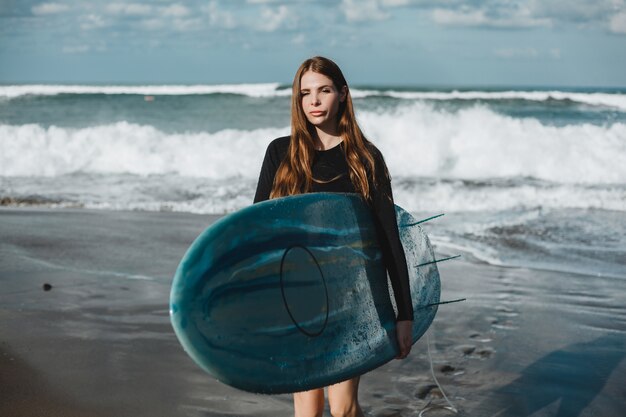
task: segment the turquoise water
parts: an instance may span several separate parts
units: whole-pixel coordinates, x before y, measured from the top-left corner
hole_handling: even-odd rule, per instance
[[[224,129],[252,130],[264,127],[282,127],[289,123],[290,91],[287,86],[262,84],[265,88],[259,91],[243,86],[238,93],[226,93],[224,88],[210,94],[203,93],[199,87],[189,86],[184,94],[177,94],[173,88],[163,90],[168,94],[159,94],[160,90],[149,86],[136,92],[133,86],[119,87],[123,94],[110,92],[107,86],[92,86],[90,91],[77,94],[67,87],[58,86],[50,92],[36,87],[18,89],[14,86],[0,86],[0,120],[3,124],[18,125],[33,123],[46,127],[53,126],[80,128],[125,121],[132,124],[152,126],[164,132],[217,132]],[[418,89],[405,87],[387,87],[363,86],[353,88],[356,109],[363,111],[390,112],[404,108],[417,101],[429,104],[436,111],[453,113],[477,106],[486,108],[497,114],[517,118],[533,118],[545,125],[556,126],[577,125],[588,123],[601,126],[617,122],[626,123],[626,89],[584,89],[556,90],[544,87],[531,90]],[[145,96],[154,96],[154,101],[146,101]]]

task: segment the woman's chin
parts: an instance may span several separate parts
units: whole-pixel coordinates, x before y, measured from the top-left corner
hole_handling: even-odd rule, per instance
[[[325,131],[332,130],[334,130],[332,125],[333,125],[328,119],[320,120],[321,119],[318,119],[314,120],[309,120],[310,124],[318,129]]]

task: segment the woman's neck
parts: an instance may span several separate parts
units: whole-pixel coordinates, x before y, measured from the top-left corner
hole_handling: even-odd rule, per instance
[[[342,141],[342,137],[337,134],[336,132],[332,132],[332,133],[316,128],[316,134],[314,138],[315,148],[318,150],[326,150],[334,147]]]

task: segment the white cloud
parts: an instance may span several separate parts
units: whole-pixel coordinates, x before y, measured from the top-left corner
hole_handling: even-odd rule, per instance
[[[447,25],[472,26],[477,26],[485,23],[487,19],[484,14],[484,11],[480,10],[467,11],[461,12],[453,10],[441,9],[435,9],[432,13],[432,17],[435,22],[440,24]]]
[[[172,23],[172,26],[175,30],[183,32],[197,30],[202,28],[204,21],[200,18],[196,18],[180,19],[176,18]]]
[[[80,24],[81,29],[85,30],[89,30],[96,29],[108,26],[108,24],[100,15],[94,14],[88,14],[90,15],[85,15],[80,18],[81,23]]]
[[[152,31],[159,30],[166,30],[170,29],[175,31],[184,32],[198,30],[204,26],[205,20],[201,17],[194,17],[188,8],[178,3],[163,7],[158,10],[158,16],[145,18],[138,22],[138,26],[143,29]]]
[[[542,17],[548,17],[555,21],[576,23],[579,28],[598,26],[603,26],[613,33],[620,34],[626,33],[626,0],[570,0],[566,1],[552,0],[528,0],[529,7],[533,12],[535,16]]]
[[[494,50],[494,54],[499,57],[504,58],[534,58],[539,55],[538,51],[534,48],[530,47],[522,48],[515,48],[511,47],[509,48],[502,48]]]
[[[176,17],[183,17],[188,16],[190,12],[188,8],[183,5],[177,3],[166,7],[161,8],[160,11],[161,15],[165,16]]]
[[[552,27],[561,24],[575,24],[577,28],[590,27],[599,27],[608,24],[615,33],[614,27],[619,28],[620,14],[626,10],[626,0],[474,0],[470,2],[461,0],[377,0],[377,3],[385,8],[400,6],[410,6],[426,11],[430,14],[433,21],[442,25],[472,27],[513,28]],[[357,0],[350,0],[358,7]],[[610,24],[615,20],[615,25]]]
[[[432,18],[437,24],[452,26],[483,27],[506,28],[525,28],[551,25],[551,19],[534,17],[531,10],[527,8],[521,7],[515,9],[501,10],[497,13],[493,12],[489,12],[485,9],[477,9],[467,6],[463,6],[457,10],[442,9],[437,8],[432,11]]]
[[[202,18],[176,18],[172,19],[164,18],[150,18],[141,20],[138,24],[140,28],[153,31],[170,29],[181,32],[187,32],[202,29],[205,22]]]
[[[410,0],[382,0],[381,2],[383,6],[394,7],[398,6],[402,6],[410,4]]]
[[[137,3],[113,3],[106,6],[105,11],[111,14],[119,15],[136,16],[143,16],[150,15],[154,9],[149,5]]]
[[[64,46],[61,51],[65,54],[79,54],[88,52],[91,48],[87,45],[77,45],[73,46]]]
[[[31,12],[35,15],[46,15],[57,14],[62,13],[69,10],[70,8],[68,5],[59,3],[43,3],[32,7]]]
[[[614,15],[610,18],[609,24],[609,28],[611,32],[618,34],[626,34],[626,11],[622,11]]]
[[[502,48],[494,49],[493,52],[495,56],[505,59],[513,59],[520,58],[527,59],[542,58],[561,59],[561,52],[559,48],[552,48],[543,50],[532,47],[504,47]]]
[[[300,45],[304,43],[306,39],[304,34],[302,33],[300,33],[292,38],[291,41],[292,44]]]
[[[556,59],[560,59],[561,57],[561,52],[559,48],[551,48],[549,52],[552,58]]]
[[[381,10],[379,6],[379,0],[342,0],[341,7],[348,21],[353,21],[357,22],[360,21],[383,20],[388,18],[389,14]]]
[[[526,0],[526,7],[537,17],[546,17],[561,21],[580,22],[587,23],[591,21],[598,21],[605,20],[608,15],[610,15],[623,6],[623,0],[569,0],[565,1],[559,0]]]
[[[211,26],[224,28],[229,29],[235,28],[238,25],[232,13],[219,9],[218,5],[216,1],[211,1],[208,5],[202,7],[202,11],[209,15],[209,23]]]
[[[272,32],[283,26],[294,27],[297,19],[286,5],[282,5],[274,9],[267,7],[262,8],[260,19],[257,21],[256,28],[261,31]]]
[[[144,19],[139,22],[139,26],[144,29],[149,30],[157,30],[165,27],[165,22],[162,20],[158,18],[152,18],[150,19]]]

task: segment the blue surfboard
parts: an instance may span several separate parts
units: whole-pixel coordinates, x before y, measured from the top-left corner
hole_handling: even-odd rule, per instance
[[[236,388],[257,393],[291,393],[329,385],[363,374],[393,359],[397,354],[394,307],[375,227],[370,209],[358,194],[330,193],[309,193],[261,202],[225,216],[206,229],[191,245],[177,269],[170,294],[170,317],[176,334],[185,350],[198,365],[217,379]],[[414,312],[413,343],[423,335],[435,316],[440,295],[440,280],[432,248],[427,237],[410,214],[396,205],[396,216],[408,266]]]

